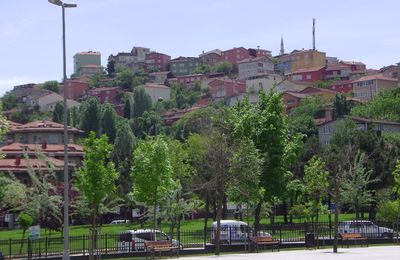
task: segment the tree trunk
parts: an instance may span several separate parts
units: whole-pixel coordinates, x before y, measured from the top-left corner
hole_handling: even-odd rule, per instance
[[[216,201],[214,198],[213,203],[213,221],[216,221],[217,209]]]
[[[156,209],[157,205],[155,202],[153,210],[154,217],[153,234],[153,240],[156,241],[156,230],[157,224]]]
[[[288,204],[286,200],[284,200],[283,205],[283,211],[284,223],[287,224],[289,223],[288,218],[288,209],[287,205],[288,207],[287,203]]]
[[[210,200],[208,194],[206,197],[206,201],[205,205],[206,215],[204,219],[204,233],[206,237],[207,234],[208,218],[209,218],[210,210]]]
[[[334,195],[334,202],[335,206],[334,215],[334,236],[333,251],[334,253],[338,253],[338,244],[339,234],[338,230],[339,220],[339,210],[340,196],[340,192],[339,181],[337,176],[334,176],[334,191],[333,189]]]
[[[21,255],[22,251],[22,250],[24,242],[25,237],[26,229],[24,229],[23,232],[21,243],[19,252]]]
[[[94,260],[95,258],[96,243],[97,237],[97,208],[95,208],[93,213],[92,215],[92,219],[91,236],[91,247],[89,251],[89,258],[90,260]]]
[[[223,197],[221,197],[218,199],[217,206],[217,210],[216,219],[217,223],[216,240],[216,244],[215,255],[220,255],[220,243],[221,225],[221,221],[223,205]]]
[[[224,194],[223,201],[222,215],[221,218],[223,219],[227,219],[227,215],[228,211],[227,206],[227,196],[225,195]]]
[[[260,226],[261,209],[262,205],[262,201],[260,201],[257,205],[255,209],[255,213],[254,228],[255,236],[259,230]]]

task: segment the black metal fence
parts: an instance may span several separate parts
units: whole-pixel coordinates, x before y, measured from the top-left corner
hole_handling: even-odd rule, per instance
[[[222,244],[230,245],[247,244],[251,236],[272,236],[274,240],[278,240],[284,245],[290,246],[293,245],[306,245],[306,239],[311,237],[317,244],[322,245],[327,241],[331,241],[334,235],[332,223],[295,223],[293,224],[284,224],[262,225],[256,234],[251,228],[240,226],[229,226],[223,225],[221,229],[220,240]],[[0,240],[0,251],[5,259],[20,258],[28,258],[29,255],[33,258],[45,258],[53,256],[61,256],[63,251],[63,237],[44,237],[34,241],[16,239]],[[138,239],[138,234],[134,235],[129,238],[124,238],[121,233],[106,233],[98,235],[96,249],[96,254],[111,254],[140,251],[144,250],[144,239]],[[391,223],[379,223],[376,225],[370,222],[352,221],[347,222],[341,222],[339,226],[339,233],[361,233],[369,239],[381,239],[382,242],[390,242],[399,237],[395,232],[396,226]],[[163,234],[165,239],[170,239],[179,244],[180,248],[183,250],[191,248],[204,248],[215,243],[216,235],[216,228],[212,228],[205,230],[183,230],[178,234],[173,234],[172,237],[167,237],[168,231]],[[87,255],[91,246],[91,238],[88,234],[79,236],[70,236],[70,255]]]

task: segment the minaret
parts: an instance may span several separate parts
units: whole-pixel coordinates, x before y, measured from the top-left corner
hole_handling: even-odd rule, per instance
[[[280,55],[283,55],[285,52],[284,48],[283,35],[281,37]]]
[[[316,50],[315,43],[315,18],[313,18],[313,28],[312,32],[313,38],[313,50]]]

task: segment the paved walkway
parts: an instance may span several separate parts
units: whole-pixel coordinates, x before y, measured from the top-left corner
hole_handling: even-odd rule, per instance
[[[339,248],[339,253],[336,254],[332,253],[332,249],[308,250],[299,250],[275,252],[269,252],[245,254],[224,254],[220,256],[209,256],[187,257],[181,258],[185,260],[203,260],[207,259],[214,260],[218,259],[223,260],[241,260],[245,259],[258,260],[263,260],[267,259],[276,260],[331,260],[329,259],[339,260],[400,260],[400,246],[381,246],[375,247],[371,246],[367,248],[349,247],[351,248]]]

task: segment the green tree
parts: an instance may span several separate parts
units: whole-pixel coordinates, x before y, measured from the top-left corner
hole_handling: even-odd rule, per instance
[[[59,91],[58,81],[47,81],[42,85],[42,89],[45,89],[53,92],[58,93]]]
[[[116,80],[117,80],[117,84],[122,88],[129,91],[133,91],[133,75],[131,71],[127,68],[125,68],[117,73]]]
[[[137,136],[141,138],[146,136],[157,135],[163,132],[162,123],[160,116],[153,111],[145,111],[135,122],[137,123],[133,125],[134,131],[134,132]]]
[[[14,93],[10,92],[6,92],[1,99],[1,102],[4,110],[10,110],[17,107],[18,103]]]
[[[238,102],[233,108],[233,113],[232,120],[234,137],[241,139],[246,138],[251,139],[264,158],[262,173],[260,180],[260,185],[265,191],[264,198],[258,202],[255,212],[255,221],[254,226],[257,231],[259,225],[261,209],[263,202],[270,201],[275,197],[282,197],[285,184],[285,173],[289,165],[288,165],[284,158],[288,158],[289,147],[292,147],[292,141],[289,137],[289,131],[284,112],[281,95],[275,91],[271,91],[267,94],[260,92],[257,104],[251,105],[247,97],[243,102]],[[298,135],[292,135],[293,138],[298,139]]]
[[[264,195],[264,190],[259,185],[262,169],[263,160],[261,155],[252,141],[248,139],[244,139],[239,142],[230,159],[231,163],[230,173],[231,171],[232,182],[227,189],[227,193],[229,200],[239,205],[246,204],[247,213],[246,216],[250,216],[248,210],[250,204],[257,203]]]
[[[343,202],[349,204],[350,208],[354,210],[356,214],[356,218],[359,219],[360,217],[360,212],[363,207],[367,206],[374,200],[372,195],[373,191],[367,188],[372,184],[378,180],[371,179],[372,170],[367,170],[365,166],[366,162],[366,157],[365,153],[358,151],[355,157],[353,162],[350,166],[348,170],[344,174],[344,180],[342,184],[342,190]]]
[[[99,139],[94,132],[90,132],[89,136],[84,142],[85,157],[83,161],[83,166],[77,171],[76,178],[77,188],[87,203],[87,208],[89,209],[91,221],[91,239],[90,258],[94,259],[94,251],[97,247],[98,223],[99,212],[101,212],[101,207],[104,203],[105,199],[115,195],[116,187],[116,181],[119,175],[115,168],[114,164],[111,160],[112,150],[112,145],[108,144],[108,139],[106,135],[102,135]]]
[[[77,106],[73,106],[73,107],[69,109],[70,120],[71,126],[76,127],[78,127],[80,123],[79,110],[79,108]]]
[[[101,133],[107,135],[110,143],[114,143],[115,138],[117,129],[116,130],[117,119],[117,115],[114,108],[108,103],[107,103],[102,106],[101,132]]]
[[[22,211],[19,215],[19,217],[18,221],[19,225],[22,229],[23,230],[21,244],[19,252],[21,255],[22,251],[23,245],[25,238],[25,234],[28,229],[33,223],[33,218],[29,215],[23,212]]]
[[[132,114],[134,119],[141,117],[144,112],[147,111],[151,110],[152,106],[152,103],[151,98],[145,91],[143,87],[137,87],[134,92],[133,109],[133,114]]]
[[[211,67],[208,65],[204,64],[200,64],[195,68],[193,70],[193,74],[207,74],[211,72]]]
[[[84,131],[87,136],[91,131],[92,131],[99,135],[100,131],[101,113],[101,106],[97,98],[96,97],[92,97],[87,100],[81,104],[80,108],[81,120],[80,125],[80,129]]]
[[[336,95],[333,101],[333,116],[336,120],[336,118],[340,118],[344,116],[349,114],[351,109],[350,104],[347,100],[346,96],[343,94],[336,94]]]
[[[395,168],[392,173],[393,177],[393,185],[392,190],[396,198],[397,208],[395,211],[396,219],[396,233],[399,234],[399,230],[400,214],[400,160],[397,160],[396,163]],[[397,242],[399,239],[397,235],[397,237]]]
[[[354,106],[351,110],[351,115],[374,119],[387,120],[400,122],[400,88],[396,88],[392,90],[383,91],[379,92],[371,101],[360,105]]]
[[[328,181],[329,173],[326,169],[325,164],[319,157],[313,156],[305,167],[304,172],[304,179],[305,191],[307,195],[307,198],[310,204],[312,213],[312,223],[318,223],[319,219],[319,215],[323,207],[322,204],[322,200],[327,196],[329,189],[329,183]]]
[[[108,76],[109,77],[113,77],[116,71],[115,70],[115,61],[113,60],[109,60],[107,64],[107,70],[106,68]]]
[[[234,68],[232,64],[228,62],[224,61],[216,63],[212,68],[212,71],[215,72],[224,73],[225,75],[229,75],[233,72]]]
[[[133,152],[136,145],[136,138],[133,133],[131,128],[126,120],[121,120],[118,125],[117,130],[115,141],[114,140],[113,160],[120,174],[119,177],[118,184],[119,192],[124,203],[125,211],[125,218],[128,218],[128,209],[132,206],[132,202],[131,197],[127,195],[132,191],[132,180],[130,176],[130,172]]]
[[[132,115],[132,111],[131,113],[132,107],[131,102],[129,98],[128,97],[125,101],[124,106],[124,113],[123,117],[127,119],[130,119]]]
[[[57,102],[54,109],[52,117],[52,119],[54,122],[61,123],[63,122],[63,111],[64,107],[62,102]]]
[[[131,174],[133,181],[133,196],[137,201],[145,203],[146,205],[153,206],[154,222],[153,228],[155,231],[157,224],[157,207],[164,196],[170,192],[174,182],[172,181],[173,170],[170,159],[167,143],[160,137],[153,138],[149,138],[139,143],[133,154]]]
[[[102,83],[100,82],[106,78],[104,74],[105,73],[97,73],[95,74],[90,76],[89,81],[88,79],[88,84],[90,88],[96,88],[100,87]]]

